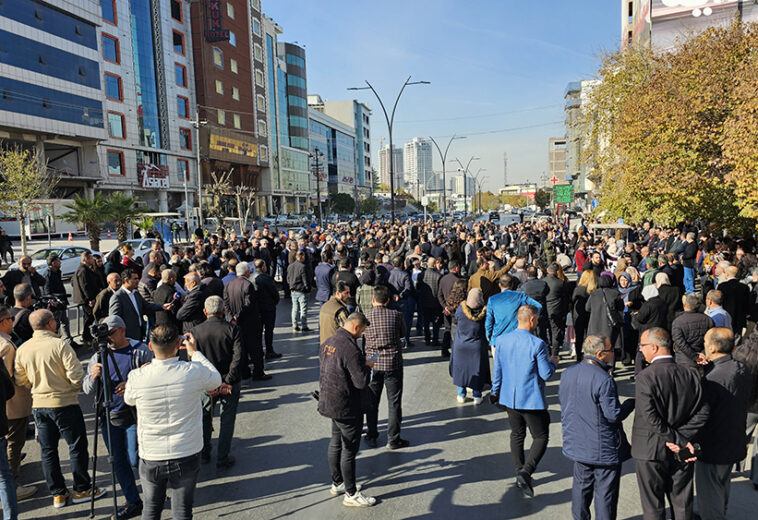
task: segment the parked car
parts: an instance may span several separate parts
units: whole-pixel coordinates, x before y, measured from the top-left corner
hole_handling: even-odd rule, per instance
[[[60,246],[41,249],[31,255],[32,261],[32,265],[40,275],[45,276],[48,270],[47,259],[53,253],[57,254],[61,261],[61,274],[64,279],[72,276],[81,262],[81,254],[86,251],[96,254],[101,254],[89,248],[80,246]],[[16,263],[9,267],[9,270],[18,270],[20,266]]]
[[[126,244],[130,244],[134,248],[135,252],[134,260],[139,263],[141,263],[141,258],[143,254],[150,250],[155,239],[151,238],[143,238],[141,239],[137,239],[127,240],[123,242],[119,243],[115,249],[119,249]]]

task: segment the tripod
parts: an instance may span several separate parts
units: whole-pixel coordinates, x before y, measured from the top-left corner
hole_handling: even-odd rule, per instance
[[[93,434],[94,451],[93,456],[93,466],[91,483],[92,487],[91,492],[90,519],[95,517],[94,507],[96,484],[98,434],[101,418],[105,421],[106,438],[108,442],[108,458],[111,468],[111,480],[113,499],[113,518],[117,517],[118,512],[116,490],[116,479],[112,453],[113,447],[111,429],[111,421],[110,409],[112,402],[112,382],[110,378],[109,364],[112,363],[120,382],[124,380],[115,361],[114,354],[108,346],[107,336],[100,333],[96,334],[94,329],[93,334],[97,341],[98,361],[102,366],[102,372],[97,384],[95,402],[95,426]],[[99,325],[95,324],[93,329]]]

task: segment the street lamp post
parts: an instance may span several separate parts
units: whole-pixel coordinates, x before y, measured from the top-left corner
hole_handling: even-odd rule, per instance
[[[196,154],[197,176],[198,185],[197,189],[198,193],[198,227],[202,227],[203,223],[202,202],[203,191],[202,190],[202,174],[200,150],[200,127],[206,125],[208,121],[200,119],[199,111],[199,107],[196,107],[196,116],[194,120],[189,122],[196,130]],[[187,205],[188,200],[185,200],[185,205]],[[185,197],[187,196],[186,189],[185,190]],[[188,230],[189,228],[189,221],[188,223]]]
[[[389,140],[389,157],[390,173],[391,207],[391,218],[394,225],[395,219],[395,204],[394,181],[394,167],[392,153],[393,155],[393,128],[395,112],[400,98],[406,86],[418,84],[430,84],[430,81],[417,81],[411,82],[411,76],[409,76],[404,83],[397,96],[392,109],[391,115],[389,116],[382,100],[372,85],[366,80],[367,87],[351,87],[346,90],[371,90],[379,102],[385,116],[386,122],[388,126]]]
[[[318,147],[315,147],[313,153],[309,153],[309,158],[314,159],[315,165],[314,164],[316,179],[317,177],[317,207],[319,223],[319,227],[323,230],[323,224],[321,202],[320,182],[320,178],[319,159],[324,157],[324,154],[320,151]]]
[[[481,184],[479,180],[479,175],[483,172],[488,170],[485,168],[479,168],[476,174],[471,176],[475,183],[475,187],[479,186],[478,195],[478,208],[479,214],[482,214],[481,199]],[[472,196],[477,197],[477,193],[474,193]],[[473,202],[474,198],[472,201],[472,209],[473,207]],[[483,183],[483,178],[482,181]]]
[[[453,140],[460,139],[465,139],[467,136],[459,136],[453,135],[447,145],[444,154],[440,147],[434,138],[430,136],[431,141],[433,142],[439,153],[441,158],[442,164],[443,197],[443,221],[447,226],[447,215],[446,192],[446,157],[451,144]]]
[[[469,160],[465,168],[463,166],[460,160],[456,158],[456,162],[460,165],[459,171],[461,171],[463,175],[464,199],[464,221],[468,213],[467,196],[467,187],[466,176],[470,165],[473,160],[479,160],[479,158],[472,156]]]

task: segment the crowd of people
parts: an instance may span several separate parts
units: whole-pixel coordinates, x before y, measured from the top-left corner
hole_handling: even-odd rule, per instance
[[[615,518],[622,462],[634,458],[644,519],[664,519],[667,499],[677,519],[692,518],[695,490],[700,518],[726,518],[731,472],[746,463],[747,447],[758,421],[758,261],[754,237],[731,237],[711,231],[704,223],[685,222],[675,227],[658,227],[649,222],[619,230],[594,231],[584,223],[549,219],[501,226],[496,223],[394,223],[371,221],[312,228],[299,235],[262,228],[245,233],[196,231],[190,244],[166,248],[158,235],[140,258],[128,243],[103,258],[85,251],[71,282],[73,299],[85,317],[80,344],[72,338],[59,258],[50,256],[45,278],[36,273],[27,255],[0,282],[0,343],[2,388],[8,404],[0,425],[9,457],[0,457],[0,494],[6,518],[13,518],[17,502],[37,493],[33,486],[23,486],[20,459],[30,415],[34,418],[46,482],[56,508],[101,497],[106,491],[93,485],[88,472],[89,447],[77,393],[102,392],[104,377],[115,394],[101,428],[125,502],[114,517],[159,518],[169,488],[174,518],[191,518],[196,476],[211,459],[212,416],[219,404],[220,424],[215,462],[219,471],[233,466],[234,424],[243,381],[270,380],[265,364],[282,356],[274,347],[274,327],[288,322],[276,313],[281,299],[290,299],[292,335],[310,333],[308,306],[318,305],[320,381],[316,397],[320,413],[331,420],[331,439],[327,456],[334,495],[342,495],[345,506],[371,506],[378,502],[356,483],[356,458],[362,439],[372,449],[379,445],[378,411],[385,388],[388,411],[386,448],[405,449],[412,441],[402,437],[403,352],[420,347],[436,349],[450,365],[451,391],[459,405],[482,405],[489,387],[488,401],[507,410],[516,484],[527,498],[535,495],[534,475],[550,441],[545,382],[554,377],[564,356],[559,388],[564,455],[574,463],[572,513],[576,519],[589,518],[593,498],[596,518]],[[70,497],[56,450],[61,436],[69,445],[74,485]],[[83,367],[76,353],[106,340],[114,356],[105,364],[97,352]],[[615,380],[629,373],[636,394],[622,403]],[[751,480],[758,491],[758,446],[754,446]],[[630,443],[621,422],[634,411]],[[106,338],[90,333],[94,323],[105,325]],[[526,452],[527,432],[533,440]]]

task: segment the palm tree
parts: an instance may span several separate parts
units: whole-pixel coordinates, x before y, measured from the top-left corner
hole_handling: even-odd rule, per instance
[[[136,222],[135,225],[142,233],[143,238],[146,233],[152,230],[155,224],[154,218],[150,217],[142,217],[140,221]]]
[[[137,198],[128,196],[120,192],[114,192],[109,201],[109,214],[110,218],[114,223],[118,242],[120,243],[127,240],[128,227],[140,213],[142,209],[137,206]]]
[[[96,192],[92,200],[86,198],[76,194],[72,203],[65,206],[70,211],[60,216],[64,221],[82,225],[86,227],[91,249],[99,251],[101,223],[106,221],[109,217],[108,201],[99,193]]]

